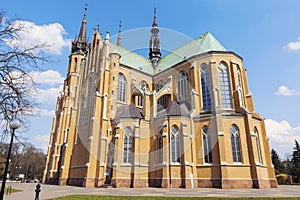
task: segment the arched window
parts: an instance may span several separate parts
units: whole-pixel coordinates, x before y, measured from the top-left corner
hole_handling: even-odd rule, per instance
[[[231,100],[230,85],[229,81],[228,68],[226,64],[222,62],[219,66],[219,74],[220,88],[222,103],[222,108],[225,109],[232,108]]]
[[[238,128],[236,125],[232,125],[230,129],[231,139],[232,150],[233,162],[242,162],[241,156],[240,141],[240,136]]]
[[[130,127],[127,127],[124,132],[124,139],[123,156],[123,163],[131,163],[132,159],[132,131]]]
[[[164,95],[160,97],[157,102],[158,105],[156,106],[158,106],[157,109],[159,111],[167,108],[168,104],[167,106],[167,101],[168,95]]]
[[[202,96],[203,110],[210,110],[211,108],[211,93],[210,78],[210,74],[206,65],[205,65],[201,67],[201,78]]]
[[[139,86],[145,93],[145,91],[149,91],[149,87],[147,83],[145,81],[141,81],[139,84]],[[137,96],[137,103],[136,101],[137,105],[137,106],[142,107],[143,105],[143,96]]]
[[[126,80],[123,74],[120,73],[118,76],[118,93],[117,100],[123,102],[125,102],[126,92]]]
[[[203,144],[203,148],[204,158],[205,163],[212,163],[212,156],[211,139],[211,135],[210,135],[208,127],[205,126],[202,131]]]
[[[161,128],[158,134],[157,145],[157,163],[162,163],[163,161],[163,140],[162,136],[163,132],[163,129]]]
[[[180,162],[180,155],[181,157],[180,148],[180,142],[179,131],[178,127],[174,125],[173,127],[172,125],[171,132],[171,145],[172,157],[171,161],[174,162]]]
[[[262,163],[262,158],[260,144],[259,138],[259,134],[257,129],[255,126],[254,131],[256,143],[257,152],[258,160],[259,163]]]
[[[188,78],[188,74],[184,71],[180,72],[180,73],[178,77],[177,83],[178,87],[178,100],[181,101],[185,100],[189,98],[189,93]]]

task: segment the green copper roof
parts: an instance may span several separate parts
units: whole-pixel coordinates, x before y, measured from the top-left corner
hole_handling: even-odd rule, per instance
[[[111,47],[110,52],[113,53],[117,53],[121,55],[120,63],[129,67],[133,68],[138,71],[139,71],[152,75],[154,74],[154,71],[151,62],[146,58],[136,53],[111,43]]]
[[[214,38],[211,33],[207,32],[194,40],[188,43],[168,54],[160,59],[154,73],[158,73],[178,63],[195,55],[211,51],[227,51],[219,41]]]
[[[111,53],[117,53],[121,55],[121,61],[120,59],[121,64],[128,66],[142,72],[152,75],[156,74],[164,70],[169,68],[182,61],[196,55],[212,51],[227,51],[219,41],[214,38],[211,33],[207,32],[194,40],[182,46],[170,53],[163,57],[159,60],[158,64],[154,70],[151,63],[148,58],[143,57],[143,56],[121,47],[111,43]]]

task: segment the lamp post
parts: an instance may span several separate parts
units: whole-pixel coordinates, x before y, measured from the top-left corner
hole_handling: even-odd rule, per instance
[[[10,122],[9,126],[12,130],[11,139],[8,152],[5,166],[4,174],[2,183],[0,196],[0,200],[3,200],[4,194],[5,186],[7,175],[9,163],[11,151],[14,137],[15,130],[20,127],[20,125],[19,121],[15,120],[14,120]]]

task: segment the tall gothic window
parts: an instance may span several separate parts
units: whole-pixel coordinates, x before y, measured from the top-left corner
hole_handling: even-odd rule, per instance
[[[126,80],[123,74],[120,73],[118,76],[118,93],[117,100],[123,102],[125,102],[126,92]]]
[[[163,132],[163,129],[161,128],[158,134],[157,147],[157,163],[162,163],[163,161],[163,140],[162,136]]]
[[[211,139],[211,135],[210,135],[208,127],[204,127],[202,131],[203,144],[203,148],[204,158],[205,163],[212,163],[212,154]]]
[[[231,100],[230,87],[229,77],[228,72],[228,68],[226,64],[222,62],[219,66],[219,74],[220,88],[222,103],[222,108],[225,109],[232,108]]]
[[[208,69],[206,65],[205,65],[201,67],[201,78],[202,96],[203,110],[210,110],[211,108],[211,92],[210,75]]]
[[[262,163],[262,158],[260,145],[259,138],[259,134],[257,129],[255,126],[254,131],[256,143],[257,152],[258,160],[259,163]]]
[[[181,101],[185,100],[189,98],[189,91],[188,78],[188,74],[184,71],[180,72],[180,73],[178,77],[177,83],[178,87],[178,100]]]
[[[123,155],[123,163],[131,163],[132,159],[132,131],[130,127],[126,127],[125,131],[124,132],[124,138]]]
[[[238,128],[236,125],[232,125],[230,129],[231,139],[232,150],[233,162],[242,162],[241,155],[240,140],[240,136]]]
[[[172,125],[171,132],[171,145],[172,157],[171,161],[174,162],[180,162],[180,155],[181,157],[180,150],[180,142],[179,131],[178,127],[174,125],[173,127]]]

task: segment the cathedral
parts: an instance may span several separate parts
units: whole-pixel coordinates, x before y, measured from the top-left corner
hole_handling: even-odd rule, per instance
[[[189,188],[277,188],[263,116],[255,112],[252,94],[248,86],[247,75],[243,60],[239,55],[227,49],[209,32],[203,34],[173,51],[163,55],[156,16],[156,9],[154,14],[149,45],[148,55],[144,56],[122,47],[122,34],[120,28],[116,44],[111,41],[109,32],[102,36],[98,28],[94,29],[91,42],[86,38],[86,11],[85,11],[78,36],[73,40],[68,65],[67,73],[62,93],[58,98],[51,131],[43,182],[48,184],[69,185],[88,187],[134,187]]]

